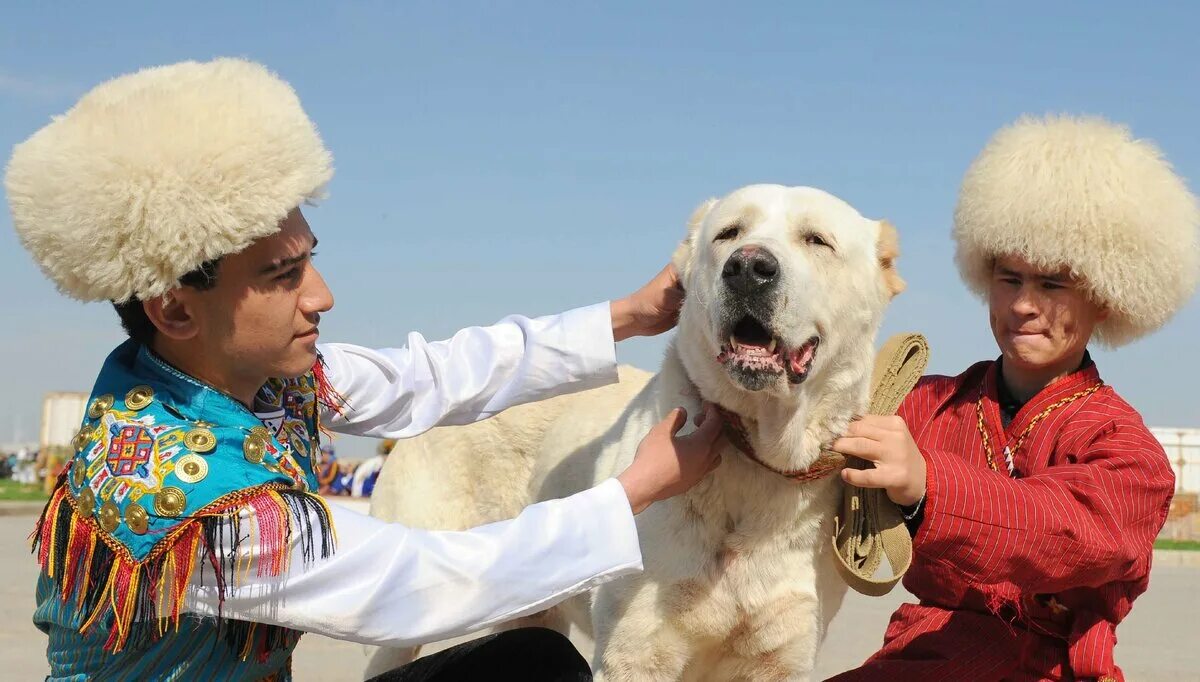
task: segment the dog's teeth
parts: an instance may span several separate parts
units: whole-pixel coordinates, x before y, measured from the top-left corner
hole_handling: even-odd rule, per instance
[[[774,339],[772,339],[769,344],[767,348],[767,353],[774,353],[778,342]]]
[[[738,347],[738,344],[734,336],[731,335],[729,339],[731,350],[737,351]]]

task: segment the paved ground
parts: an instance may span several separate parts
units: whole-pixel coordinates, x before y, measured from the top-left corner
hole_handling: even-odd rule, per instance
[[[1200,681],[1200,553],[1162,553],[1156,556],[1150,591],[1139,599],[1136,609],[1121,627],[1117,658],[1131,682]],[[46,637],[30,624],[36,567],[24,541],[35,519],[25,515],[0,516],[0,608],[0,651],[6,652],[0,680],[39,680],[47,673],[44,656]],[[878,600],[851,593],[832,627],[818,670],[822,678],[854,666],[867,656],[880,641],[888,617],[895,606],[910,597],[899,590]],[[309,634],[300,642],[295,661],[296,678],[301,682],[359,682],[370,653],[363,647]]]

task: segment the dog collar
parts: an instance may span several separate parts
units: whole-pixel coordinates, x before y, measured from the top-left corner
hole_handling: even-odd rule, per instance
[[[717,404],[716,408],[724,420],[724,433],[731,443],[752,461],[771,472],[796,483],[803,483],[819,480],[845,467],[845,456],[823,449],[821,455],[807,469],[787,471],[775,468],[759,458],[751,443],[748,430],[741,416]]]

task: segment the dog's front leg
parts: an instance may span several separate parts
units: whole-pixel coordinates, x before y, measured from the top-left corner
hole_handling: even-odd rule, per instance
[[[592,665],[596,680],[600,682],[660,682],[680,679],[687,661],[688,649],[681,634],[665,622],[658,610],[655,586],[643,580],[635,580],[616,585],[604,585],[596,591],[592,612],[595,641],[595,652]]]
[[[773,596],[769,603],[751,613],[746,613],[727,643],[731,655],[720,662],[713,672],[711,679],[745,679],[759,681],[808,680],[815,666],[816,653],[824,634],[816,596],[810,593],[789,592]]]

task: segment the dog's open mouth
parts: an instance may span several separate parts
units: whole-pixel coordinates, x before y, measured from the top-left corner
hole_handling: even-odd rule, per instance
[[[722,346],[717,358],[718,362],[734,369],[757,374],[777,375],[786,373],[790,383],[799,384],[806,379],[812,367],[820,340],[818,336],[813,336],[798,348],[790,348],[784,345],[767,327],[750,315],[741,318],[732,329],[726,343]]]

